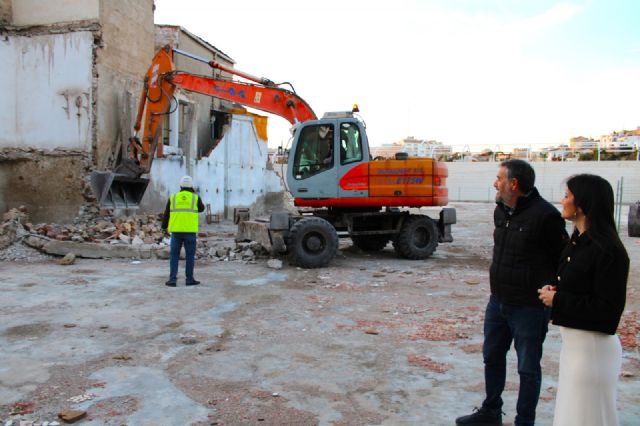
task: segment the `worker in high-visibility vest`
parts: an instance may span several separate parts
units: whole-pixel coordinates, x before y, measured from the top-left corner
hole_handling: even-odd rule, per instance
[[[183,176],[180,181],[180,191],[170,196],[165,209],[162,225],[162,230],[167,230],[171,233],[170,252],[170,276],[165,285],[176,288],[179,258],[182,246],[185,247],[186,264],[185,271],[187,287],[200,284],[194,277],[194,272],[197,234],[198,230],[198,213],[203,212],[205,208],[201,198],[194,192],[193,181],[190,176]]]

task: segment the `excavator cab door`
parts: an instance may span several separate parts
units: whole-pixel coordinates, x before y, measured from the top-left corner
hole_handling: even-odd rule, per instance
[[[337,197],[338,191],[337,179],[339,159],[336,155],[339,146],[337,120],[318,120],[304,123],[299,126],[296,131],[292,148],[290,155],[287,174],[289,190],[295,198],[320,199]]]
[[[338,198],[359,198],[368,196],[368,190],[361,188],[355,188],[350,185],[345,185],[343,178],[349,171],[361,164],[369,161],[368,142],[364,128],[357,120],[347,120],[339,122],[340,130],[338,143],[339,144],[338,183]]]

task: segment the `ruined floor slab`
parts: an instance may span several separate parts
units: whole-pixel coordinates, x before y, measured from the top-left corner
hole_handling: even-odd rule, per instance
[[[196,276],[203,285],[185,288],[182,265],[177,289],[165,287],[168,263],[160,260],[76,259],[75,265],[61,266],[53,259],[28,263],[0,261],[0,420],[53,421],[61,410],[85,410],[88,416],[76,424],[115,425],[248,425],[452,425],[455,418],[481,403],[483,395],[482,320],[488,292],[488,267],[491,254],[491,204],[459,203],[453,244],[441,244],[433,257],[425,261],[398,260],[390,244],[382,253],[366,254],[353,249],[348,241],[341,241],[341,253],[328,268],[307,271],[285,264],[282,270],[269,269],[263,260],[254,264],[207,260],[196,263]],[[633,426],[640,415],[640,358],[637,347],[625,349],[619,395],[621,426]],[[544,376],[538,413],[540,425],[551,425],[561,341],[557,327],[551,326],[543,359]],[[629,330],[639,325],[640,245],[637,239],[623,238],[632,260],[625,324]],[[505,395],[505,424],[512,424],[517,394],[515,356],[511,352]]]

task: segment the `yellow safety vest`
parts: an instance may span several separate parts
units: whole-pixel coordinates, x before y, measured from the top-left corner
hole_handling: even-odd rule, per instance
[[[181,191],[170,196],[170,209],[169,224],[168,228],[169,232],[198,233],[198,195],[188,191]]]

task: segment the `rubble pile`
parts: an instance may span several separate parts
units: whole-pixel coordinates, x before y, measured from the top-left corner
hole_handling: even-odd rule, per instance
[[[161,228],[161,215],[149,214],[145,215],[138,215],[121,218],[100,217],[85,221],[76,221],[71,225],[39,224],[31,228],[31,232],[61,241],[90,242],[99,242],[120,243],[138,245],[159,243],[164,239],[164,234]]]
[[[3,221],[0,225],[0,260],[25,260],[40,256],[38,260],[49,257],[41,254],[64,256],[71,253],[76,257],[99,258],[151,258],[168,259],[170,239],[161,227],[162,214],[145,214],[122,217],[115,217],[103,214],[96,204],[87,203],[82,206],[72,224],[61,224],[43,223],[34,225],[29,222],[28,210],[24,207],[14,208],[3,215]],[[231,233],[201,232],[199,236],[196,257],[200,259],[211,259],[223,261],[234,261],[253,262],[260,258],[269,258],[269,252],[258,242],[236,242]]]
[[[21,233],[28,220],[28,216],[25,207],[20,207],[20,209],[12,209],[3,215],[3,222],[0,226],[0,250],[7,248],[14,243]]]

